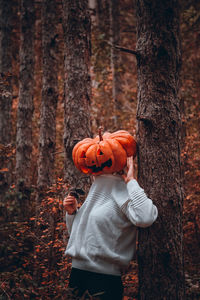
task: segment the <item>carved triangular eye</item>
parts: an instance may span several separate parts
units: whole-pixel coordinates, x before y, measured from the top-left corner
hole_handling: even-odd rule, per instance
[[[99,149],[98,148],[97,155],[103,155],[104,153]]]
[[[81,158],[86,158],[86,153],[87,152],[83,151],[80,157]]]

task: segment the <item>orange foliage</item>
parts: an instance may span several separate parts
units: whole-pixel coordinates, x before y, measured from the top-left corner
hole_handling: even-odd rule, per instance
[[[42,75],[41,64],[41,5],[40,1],[36,3],[36,41],[35,48],[36,52],[34,104],[35,108],[33,122],[33,137],[32,186],[30,190],[20,191],[15,185],[15,139],[19,82],[18,78],[19,68],[19,45],[20,35],[16,1],[14,1],[13,8],[15,15],[13,34],[13,72],[12,76],[13,84],[13,99],[12,115],[13,129],[13,144],[5,146],[0,144],[1,167],[0,172],[1,193],[3,200],[0,204],[0,221],[1,253],[0,262],[1,268],[0,283],[0,294],[7,299],[64,299],[69,292],[67,288],[69,274],[71,266],[70,259],[63,256],[68,237],[63,217],[63,209],[62,202],[64,193],[68,187],[63,181],[63,165],[64,161],[63,146],[63,128],[64,124],[63,93],[64,80],[63,67],[63,42],[61,38],[59,42],[59,72],[58,77],[59,91],[56,130],[57,128],[57,141],[56,164],[55,169],[57,178],[56,183],[39,197],[40,203],[36,213],[37,188],[35,187],[37,175],[38,141],[39,128],[38,123],[40,112]],[[200,91],[199,87],[200,75],[199,26],[199,8],[197,2],[182,1],[182,17],[181,24],[183,57],[181,99],[183,114],[183,126],[182,163],[183,167],[185,196],[184,205],[184,218],[183,222],[187,295],[187,299],[197,299],[200,295],[198,284],[200,273],[199,243],[200,239],[200,207],[199,203],[200,187],[199,181],[200,175],[200,121]],[[106,23],[104,29],[93,24],[92,31],[92,66],[91,70],[92,86],[91,114],[92,130],[95,133],[99,125],[104,125],[104,130],[113,131],[122,128],[131,132],[136,126],[137,84],[137,74],[135,56],[122,54],[122,81],[123,90],[121,111],[117,111],[112,96],[112,76],[110,64],[110,48],[104,40],[109,36]],[[136,40],[135,33],[135,21],[132,1],[125,0],[120,11],[122,37],[121,42],[123,46],[134,49]],[[122,276],[125,289],[125,299],[137,299],[138,280],[137,275],[137,264],[135,261],[131,264],[129,272]],[[23,222],[19,217],[25,201],[29,201],[30,209],[29,219],[24,218]],[[6,177],[9,173],[10,186],[6,185]],[[62,27],[59,23],[60,37],[62,36]],[[118,121],[116,125],[116,116]]]

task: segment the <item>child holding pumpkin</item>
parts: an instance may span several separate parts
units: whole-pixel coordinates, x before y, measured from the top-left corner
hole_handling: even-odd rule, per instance
[[[78,211],[77,208],[77,199],[69,194],[64,200],[64,207],[66,211],[66,223],[70,237],[65,254],[72,256],[72,269],[69,284],[70,288],[78,288],[79,295],[83,295],[87,289],[91,295],[99,294],[98,299],[111,300],[122,300],[123,288],[121,279],[121,275],[127,267],[134,255],[135,251],[137,227],[145,227],[149,226],[156,220],[158,212],[156,207],[147,196],[134,178],[133,165],[133,158],[136,154],[136,144],[133,138],[128,132],[120,130],[112,134],[106,133],[102,136],[100,131],[99,137],[93,139],[86,139],[80,142],[74,147],[73,154],[73,159],[76,167],[83,172],[95,175],[95,179],[91,187],[88,195],[84,203]],[[120,171],[124,170],[126,165],[126,171],[120,176]],[[108,152],[109,156],[103,155]]]

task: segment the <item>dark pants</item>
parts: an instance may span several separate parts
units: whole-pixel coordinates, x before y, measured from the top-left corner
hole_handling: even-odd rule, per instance
[[[72,268],[72,269],[69,281],[69,288],[78,289],[79,296],[83,295],[85,291],[88,291],[91,296],[96,294],[100,294],[97,297],[102,300],[122,300],[123,294],[123,287],[121,279],[121,277],[119,276],[110,275],[91,272],[78,269],[74,268]]]

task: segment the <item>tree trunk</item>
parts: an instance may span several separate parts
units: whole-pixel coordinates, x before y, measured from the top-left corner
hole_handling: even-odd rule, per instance
[[[11,44],[12,22],[12,5],[11,1],[5,0],[1,0],[0,3],[0,143],[5,145],[11,143],[11,119],[12,97],[12,81],[11,83],[12,75],[12,51]]]
[[[110,14],[109,9],[109,4],[110,0],[96,0],[96,7],[97,21],[99,32],[103,35],[105,39],[108,39],[109,33],[110,20],[109,15]]]
[[[54,179],[54,165],[55,157],[56,135],[56,112],[58,92],[57,84],[58,84],[57,80],[58,68],[57,56],[58,52],[56,23],[57,25],[56,16],[55,0],[43,0],[42,13],[42,40],[43,62],[43,76],[42,99],[41,109],[40,126],[39,151],[38,172],[38,187],[45,187],[49,186],[53,183]]]
[[[72,161],[72,149],[76,143],[86,137],[91,136],[90,121],[90,107],[91,87],[91,83],[89,71],[90,67],[90,59],[91,53],[90,46],[90,18],[88,10],[88,1],[84,0],[73,0],[71,1],[63,0],[63,22],[65,51],[65,76],[64,99],[64,103],[65,111],[64,116],[65,120],[64,137],[64,144],[66,157],[65,158],[65,179],[71,184],[75,184],[78,186],[83,187],[84,182],[88,182],[86,177],[80,178],[80,172],[76,170]]]
[[[119,116],[121,112],[122,102],[122,92],[123,94],[122,84],[121,67],[122,69],[121,62],[121,55],[120,51],[113,47],[111,47],[111,60],[112,82],[112,97],[114,101],[115,105],[115,110],[114,114],[115,118],[115,126],[120,127],[119,120]],[[119,4],[119,0],[110,0],[110,36],[111,44],[114,45],[120,45],[120,21]]]
[[[20,71],[19,94],[19,99],[17,121],[16,153],[16,174],[17,182],[23,181],[26,185],[30,185],[31,158],[32,148],[32,119],[34,106],[33,103],[34,70],[34,24],[35,20],[34,9],[34,0],[21,0],[21,34],[20,57]]]
[[[139,299],[185,299],[184,272],[183,268],[182,219],[183,198],[180,159],[180,138],[181,126],[180,105],[178,97],[179,84],[180,56],[179,23],[179,10],[178,1],[137,0],[137,50],[139,54],[138,61],[138,106],[137,113],[138,127],[137,138],[138,144],[139,182],[144,188],[147,194],[157,206],[159,214],[158,219],[150,228],[139,230],[139,250],[138,254],[139,272]]]

